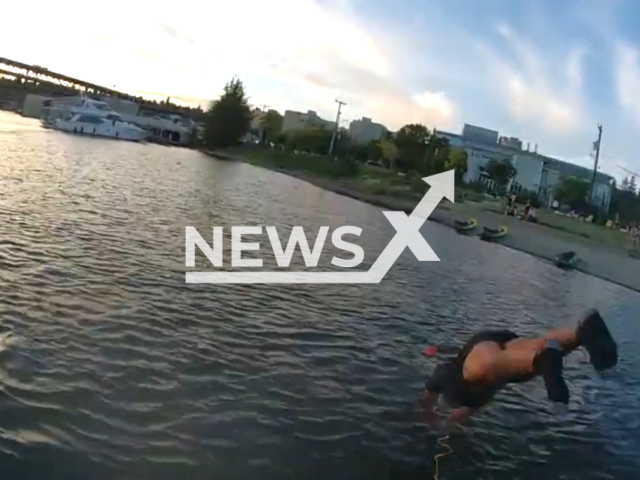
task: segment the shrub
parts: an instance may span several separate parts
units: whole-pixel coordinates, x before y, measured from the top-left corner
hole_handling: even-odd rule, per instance
[[[420,176],[415,176],[410,179],[410,188],[412,192],[422,195],[426,193],[428,185],[424,182]]]

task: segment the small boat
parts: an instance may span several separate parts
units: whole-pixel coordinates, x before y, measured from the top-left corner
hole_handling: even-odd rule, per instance
[[[454,223],[454,227],[458,233],[466,233],[471,231],[477,226],[477,222],[476,219],[470,219],[465,221],[455,220]]]
[[[564,269],[575,268],[579,261],[579,259],[576,253],[572,251],[568,251],[560,254],[555,258],[555,265],[559,267]]]
[[[487,241],[491,240],[495,240],[503,238],[507,233],[507,226],[502,226],[496,229],[486,227],[485,226],[481,235],[481,239]]]

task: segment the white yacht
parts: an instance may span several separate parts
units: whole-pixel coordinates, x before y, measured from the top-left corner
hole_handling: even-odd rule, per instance
[[[43,126],[51,129],[87,135],[104,137],[134,141],[143,141],[149,136],[149,132],[131,123],[127,122],[105,102],[83,97],[76,97],[56,100],[52,100],[42,121]]]

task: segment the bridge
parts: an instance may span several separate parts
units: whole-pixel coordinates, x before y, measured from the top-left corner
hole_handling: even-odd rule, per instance
[[[74,89],[88,93],[104,95],[111,95],[123,98],[132,98],[131,96],[108,88],[84,81],[51,71],[46,68],[34,65],[30,65],[2,57],[0,57],[0,75],[22,79],[31,82],[44,82],[70,89]]]
[[[191,117],[195,119],[201,119],[203,113],[199,108],[183,107],[170,103],[158,102],[146,100],[141,97],[137,97],[112,89],[54,72],[44,67],[32,65],[2,57],[0,57],[0,77],[8,77],[18,80],[38,89],[46,90],[46,84],[56,90],[79,91],[89,94],[111,96],[138,103],[141,109],[158,114],[174,113]]]

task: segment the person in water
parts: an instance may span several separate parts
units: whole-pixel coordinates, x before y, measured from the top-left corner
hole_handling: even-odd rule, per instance
[[[584,347],[588,352],[591,364],[598,372],[614,367],[618,361],[617,345],[600,314],[595,310],[590,310],[579,323],[577,327],[561,328],[548,331],[544,337],[534,338],[522,338],[512,331],[507,330],[483,331],[473,336],[460,350],[455,358],[445,363],[438,364],[425,385],[425,399],[428,411],[432,416],[440,394],[452,408],[448,416],[448,424],[455,424],[472,416],[475,411],[491,402],[495,394],[507,384],[527,382],[538,376],[542,376],[550,401],[568,404],[570,393],[563,377],[563,357],[580,347]]]

